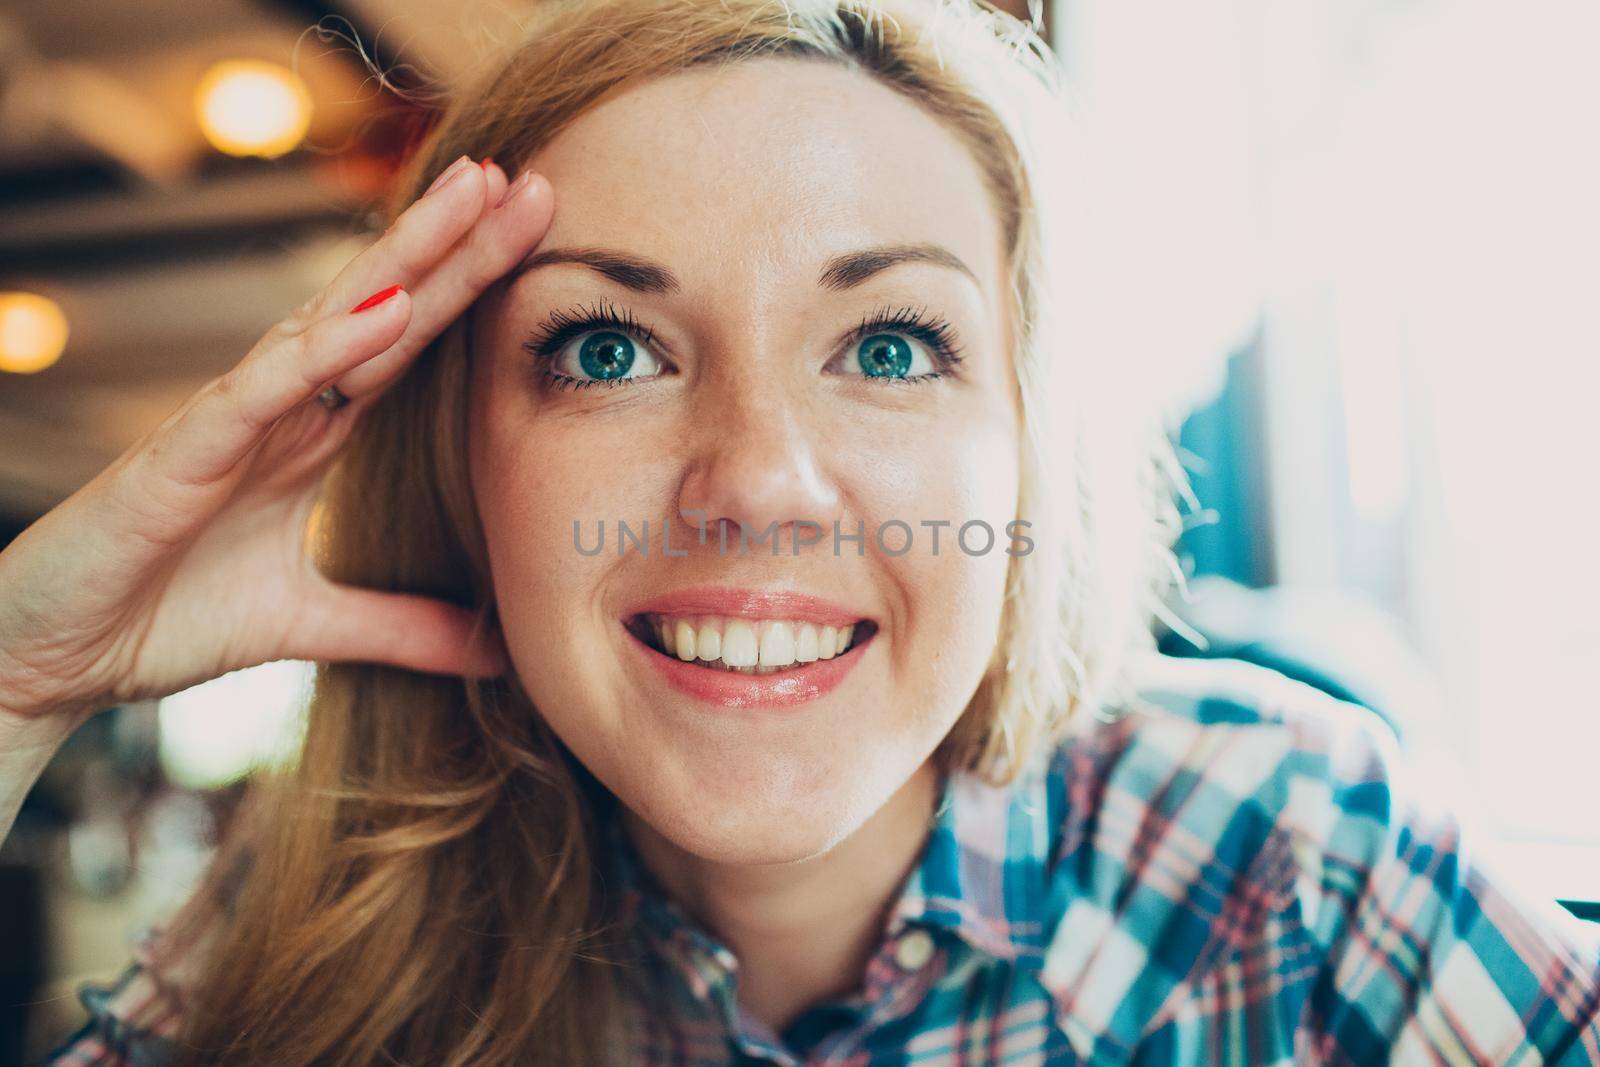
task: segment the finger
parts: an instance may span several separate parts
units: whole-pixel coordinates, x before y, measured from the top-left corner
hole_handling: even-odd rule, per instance
[[[487,195],[485,199],[485,207],[491,207],[498,203],[509,183],[505,171],[489,157],[485,157],[481,164],[487,183]]]
[[[413,311],[411,296],[402,288],[372,306],[327,317],[298,335],[280,340],[276,347],[244,362],[200,391],[179,418],[147,446],[142,456],[146,470],[174,486],[202,491],[228,473],[258,444],[278,419],[314,396],[327,383],[345,371],[390,349],[405,331]]]
[[[441,173],[434,186],[399,215],[379,239],[349,262],[311,302],[293,317],[297,327],[343,311],[370,294],[397,282],[411,290],[442,259],[485,213],[489,178],[484,169],[464,155]]]
[[[429,673],[475,677],[496,677],[509,670],[509,659],[498,633],[478,630],[478,613],[429,597],[333,585],[306,610],[303,624],[295,626],[291,647],[285,651],[290,658],[325,661],[376,662]]]
[[[201,390],[154,432],[130,463],[126,482],[145,513],[159,520],[151,536],[179,536],[209,515],[221,498],[205,500],[222,478],[235,469],[279,419],[347,370],[389,350],[404,333],[413,307],[404,285],[425,274],[479,218],[488,189],[504,178],[498,167],[482,168],[464,157],[441,173],[434,186],[406,211],[380,240],[352,261],[320,295],[317,302],[351,301],[301,327],[289,322],[270,332],[235,369]],[[373,305],[372,299],[385,292],[389,297]],[[387,264],[392,273],[377,273]]]
[[[512,269],[545,237],[554,213],[554,193],[547,178],[526,171],[505,190],[503,198],[413,291],[414,312],[403,337],[388,351],[339,377],[337,386],[347,397],[369,401],[400,375],[422,349],[449,324],[461,315],[484,290]]]

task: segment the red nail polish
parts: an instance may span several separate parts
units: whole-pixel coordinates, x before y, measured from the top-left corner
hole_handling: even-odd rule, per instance
[[[373,294],[351,309],[351,313],[361,312],[384,302],[402,290],[402,285],[395,284]]]
[[[486,155],[479,165],[487,173],[490,167],[493,163],[493,158]]]

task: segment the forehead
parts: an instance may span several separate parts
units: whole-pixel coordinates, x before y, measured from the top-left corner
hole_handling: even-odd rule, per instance
[[[736,270],[744,284],[759,285],[762,279],[792,283],[801,271],[813,280],[819,265],[833,255],[870,245],[936,243],[950,250],[971,267],[987,291],[997,285],[1003,254],[997,213],[977,163],[958,136],[915,102],[867,74],[817,59],[765,58],[714,68],[698,68],[642,83],[612,95],[562,130],[530,163],[556,187],[556,213],[544,247],[580,244],[641,251],[668,264],[692,290],[696,283],[715,284]]]

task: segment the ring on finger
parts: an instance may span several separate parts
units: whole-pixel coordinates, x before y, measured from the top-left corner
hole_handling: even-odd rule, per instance
[[[330,410],[334,410],[348,403],[348,398],[339,390],[335,384],[330,383],[316,394],[316,400],[326,408]]]

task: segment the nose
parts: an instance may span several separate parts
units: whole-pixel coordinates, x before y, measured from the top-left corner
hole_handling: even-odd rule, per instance
[[[779,553],[793,553],[795,541],[811,544],[832,533],[833,523],[840,518],[841,495],[821,460],[823,443],[820,431],[810,427],[799,404],[783,395],[780,384],[763,387],[746,381],[718,389],[696,406],[692,451],[679,491],[679,513],[705,544],[737,546],[743,536],[754,551],[773,553],[766,539],[772,539]]]

